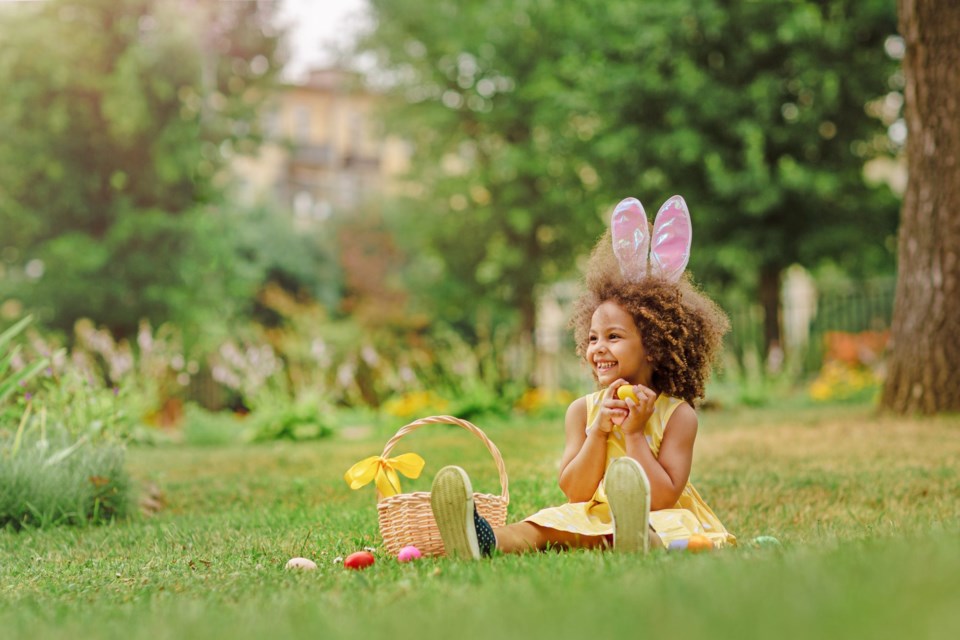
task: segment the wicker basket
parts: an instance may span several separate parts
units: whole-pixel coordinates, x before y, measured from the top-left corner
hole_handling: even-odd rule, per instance
[[[378,492],[377,508],[380,532],[387,550],[390,554],[395,555],[404,547],[410,545],[416,546],[424,556],[444,556],[444,547],[431,510],[430,492],[418,491],[383,498]],[[507,475],[501,454],[495,444],[477,427],[468,421],[450,416],[432,416],[419,419],[403,427],[387,442],[381,455],[386,458],[400,439],[423,426],[431,424],[446,424],[458,426],[472,433],[482,441],[492,456],[498,470],[501,492],[499,496],[474,492],[474,502],[479,513],[495,528],[505,525],[509,499]]]

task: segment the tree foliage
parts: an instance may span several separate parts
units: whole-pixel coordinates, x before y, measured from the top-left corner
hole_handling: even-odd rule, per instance
[[[892,269],[892,237],[896,223],[896,199],[885,185],[869,185],[862,170],[868,159],[893,153],[883,122],[866,114],[868,102],[898,90],[896,61],[884,54],[884,42],[896,29],[894,8],[886,1],[825,0],[783,3],[712,0],[669,2],[614,0],[599,4],[582,0],[371,0],[376,24],[361,48],[375,55],[379,81],[394,91],[393,124],[415,148],[413,178],[422,187],[411,206],[417,224],[406,226],[407,240],[419,239],[423,274],[433,274],[447,317],[466,317],[483,304],[521,310],[524,329],[531,329],[535,287],[567,275],[603,230],[615,202],[628,195],[638,196],[652,211],[672,193],[683,193],[691,207],[696,233],[692,273],[715,288],[737,287],[756,292],[764,278],[775,332],[779,271],[796,261],[810,268],[828,260],[856,274]]]
[[[231,261],[224,243],[231,220],[221,212],[215,216],[208,207],[219,203],[224,186],[222,169],[233,154],[253,151],[259,139],[257,116],[276,75],[278,35],[270,26],[271,3],[172,3],[156,0],[53,0],[0,13],[0,192],[0,244],[4,250],[7,294],[17,296],[49,323],[67,329],[79,315],[107,322],[120,333],[132,332],[141,316],[157,322],[217,309],[229,287]]]

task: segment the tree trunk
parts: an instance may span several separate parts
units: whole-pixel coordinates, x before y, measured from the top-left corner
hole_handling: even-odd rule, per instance
[[[882,396],[882,407],[901,413],[935,413],[960,410],[960,71],[960,4],[954,0],[898,0],[899,28],[907,44],[904,62],[906,120],[908,132],[906,151],[909,179],[901,214],[898,278],[887,377]]]
[[[537,299],[533,287],[529,287],[527,291],[522,293],[520,299],[520,308],[521,322],[519,339],[517,344],[519,355],[521,359],[521,369],[524,383],[528,386],[534,386],[537,367],[536,332],[537,314]]]
[[[768,359],[772,352],[781,348],[780,301],[781,270],[774,266],[765,266],[761,268],[759,288],[759,294],[764,316],[764,357]]]

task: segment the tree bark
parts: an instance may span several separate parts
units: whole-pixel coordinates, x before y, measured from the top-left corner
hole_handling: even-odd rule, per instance
[[[894,412],[930,414],[960,410],[960,36],[960,4],[954,0],[898,0],[899,28],[907,46],[903,66],[905,81],[905,109],[908,133],[906,152],[909,179],[901,214],[898,279],[887,374],[881,406]]]
[[[760,301],[763,309],[764,319],[763,323],[764,333],[764,358],[769,358],[772,350],[781,348],[780,296],[781,276],[781,271],[779,267],[771,265],[761,267],[759,289]]]

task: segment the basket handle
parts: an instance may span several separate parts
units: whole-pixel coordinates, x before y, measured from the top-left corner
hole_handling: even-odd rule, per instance
[[[501,497],[509,504],[508,478],[505,467],[500,451],[492,441],[487,437],[483,431],[468,421],[448,415],[440,415],[421,418],[402,427],[396,433],[385,445],[381,457],[387,458],[394,447],[400,439],[423,426],[430,424],[447,424],[460,427],[470,432],[482,441],[491,455],[497,468],[501,487]]]

